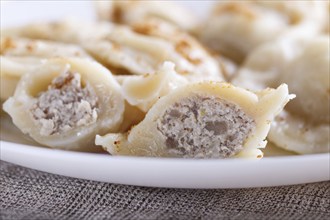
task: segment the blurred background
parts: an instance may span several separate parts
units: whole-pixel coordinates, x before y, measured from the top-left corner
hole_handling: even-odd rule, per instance
[[[10,26],[14,26],[24,24],[31,22],[43,20],[55,20],[61,18],[70,16],[83,18],[88,20],[96,18],[93,2],[92,0],[78,1],[59,1],[55,0],[35,1],[15,1],[1,0],[1,26],[2,28]],[[202,17],[206,16],[206,12],[211,5],[218,1],[197,1],[199,0],[191,1],[185,1],[187,0],[179,1],[175,0],[175,2],[185,6],[193,10],[195,14]]]

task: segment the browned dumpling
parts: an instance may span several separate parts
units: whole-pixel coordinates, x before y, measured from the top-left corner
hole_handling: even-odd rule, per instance
[[[209,78],[222,80],[223,78],[221,71],[217,62],[198,41],[189,35],[173,26],[161,20],[143,21],[137,24],[132,28],[105,22],[83,24],[79,21],[69,20],[64,20],[54,23],[32,24],[20,28],[9,30],[3,30],[8,35],[15,35],[33,38],[49,39],[51,40],[79,44],[90,53],[93,57],[111,70],[114,74],[123,75],[142,75],[155,72],[166,60],[175,63],[177,72],[185,77],[190,79],[199,78]]]

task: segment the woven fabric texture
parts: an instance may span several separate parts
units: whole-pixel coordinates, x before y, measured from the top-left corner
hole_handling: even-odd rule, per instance
[[[46,173],[22,167],[1,161],[0,178],[0,219],[43,219],[139,219],[143,220],[152,219],[282,219],[330,219],[330,182],[326,182],[301,185],[264,188],[242,189],[224,189],[212,190],[152,188],[110,184],[65,177]]]

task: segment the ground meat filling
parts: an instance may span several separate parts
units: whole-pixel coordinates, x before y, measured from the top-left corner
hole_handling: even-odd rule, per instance
[[[244,142],[254,129],[256,125],[254,120],[249,116],[237,105],[216,97],[209,97],[198,95],[184,99],[176,103],[166,110],[164,114],[157,122],[157,128],[166,139],[166,145],[171,153],[181,157],[196,158],[227,158],[236,154],[242,150]]]
[[[46,136],[63,133],[79,126],[84,126],[96,122],[98,115],[98,99],[92,87],[87,83],[83,87],[80,74],[76,73],[67,72],[54,79],[48,87],[48,90],[39,94],[36,101],[31,108],[31,112],[34,119],[41,128],[40,134]]]

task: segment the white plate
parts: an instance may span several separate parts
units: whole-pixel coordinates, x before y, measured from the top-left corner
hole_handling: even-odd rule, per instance
[[[72,152],[36,147],[1,141],[1,159],[7,161],[31,168],[56,174],[85,179],[114,183],[158,187],[193,188],[232,188],[255,187],[274,186],[324,181],[329,179],[329,154],[320,155],[293,156],[266,158],[259,160],[246,160],[238,159],[216,160],[173,159],[157,158],[114,157],[104,154],[99,154]]]
[[[1,113],[1,126],[0,159],[6,161],[46,172],[67,176],[113,183],[160,187],[195,188],[234,188],[251,187],[274,186],[324,181],[330,179],[330,154],[325,154],[297,156],[285,151],[274,148],[269,148],[264,159],[256,161],[239,159],[213,160],[174,159],[156,158],[112,157],[107,154],[73,152],[49,149],[39,146],[28,137],[23,135],[13,126],[8,117]],[[86,19],[93,19],[95,16],[91,8],[91,3],[86,1],[79,2],[75,1],[1,1],[1,28],[33,21],[58,19],[66,15],[82,17]],[[191,5],[187,0],[181,2],[201,15],[210,5],[210,1],[195,1]]]
[[[1,125],[0,158],[5,161],[31,168],[51,173],[72,177],[114,183],[158,187],[193,188],[236,188],[274,186],[283,185],[305,183],[329,180],[330,176],[330,159],[329,154],[309,155],[302,156],[292,155],[289,152],[277,149],[272,146],[265,153],[266,157],[261,160],[233,159],[219,160],[213,159],[207,160],[154,158],[122,157],[113,157],[104,153],[92,153],[74,152],[50,149],[40,146],[27,136],[22,134],[11,122],[10,117],[1,112]]]

